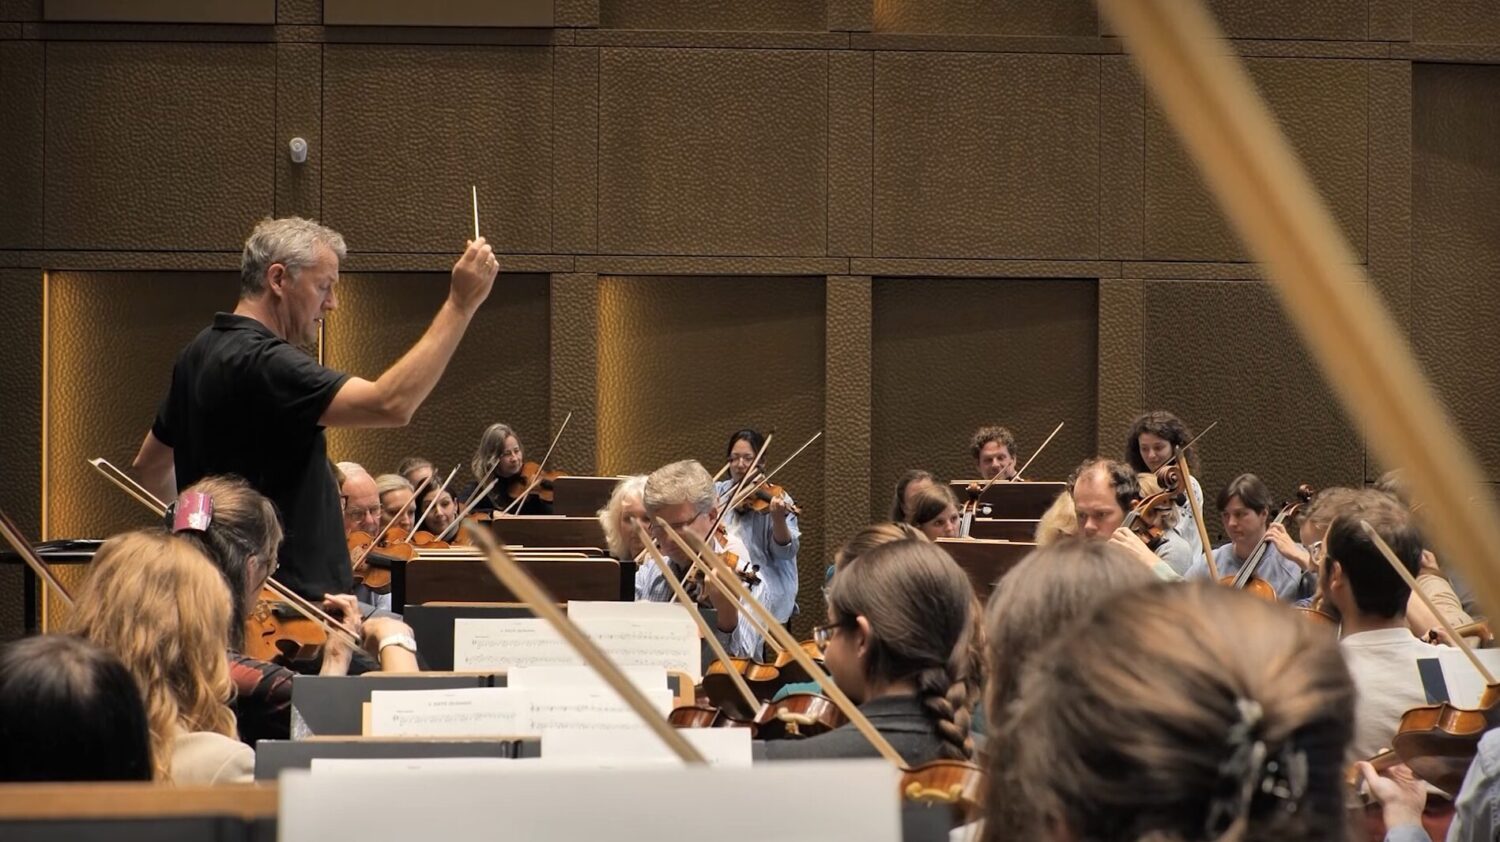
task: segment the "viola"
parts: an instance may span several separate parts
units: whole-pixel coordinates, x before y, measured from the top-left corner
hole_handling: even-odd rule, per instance
[[[938,760],[910,768],[903,768],[900,789],[904,801],[946,806],[951,809],[953,826],[969,823],[980,816],[986,777],[982,768],[972,762],[955,760]]]
[[[528,492],[545,502],[551,503],[555,500],[554,487],[554,480],[566,474],[560,472],[545,470],[537,463],[528,461],[523,464],[522,469],[508,481],[506,495],[513,500]]]
[[[298,613],[273,590],[268,586],[262,588],[255,609],[245,620],[243,654],[253,658],[278,664],[297,671],[317,662],[327,641],[327,634],[322,625]]]
[[[1165,490],[1136,501],[1122,523],[1141,539],[1154,552],[1163,541],[1167,530],[1165,523],[1166,510],[1162,507],[1169,503],[1176,494],[1175,490]]]
[[[812,693],[793,693],[780,700],[765,705],[755,719],[755,738],[761,740],[788,739],[799,739],[817,736],[845,725],[849,720],[832,700],[820,694]]]
[[[740,513],[754,512],[761,513],[768,511],[773,500],[779,497],[785,498],[785,487],[772,483],[766,482],[745,495],[736,509]],[[794,504],[789,504],[787,510],[800,517],[802,513],[799,507]]]
[[[668,722],[675,728],[751,727],[752,721],[732,715],[723,708],[700,704],[698,705],[676,707],[669,713]]]
[[[1219,578],[1219,584],[1242,590],[1268,601],[1277,601],[1277,594],[1267,581],[1255,575],[1271,543],[1270,537],[1263,537],[1250,557],[1236,574]],[[1296,491],[1296,499],[1282,508],[1273,520],[1272,525],[1282,524],[1310,502],[1315,493],[1310,485],[1304,483],[1299,485]]]
[[[1457,793],[1474,758],[1480,739],[1486,731],[1500,724],[1500,684],[1487,684],[1478,708],[1463,708],[1447,702],[1414,708],[1403,714],[1397,734],[1392,740],[1392,750],[1417,776],[1447,793]]]

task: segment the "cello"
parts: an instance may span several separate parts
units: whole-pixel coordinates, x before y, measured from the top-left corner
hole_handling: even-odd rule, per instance
[[[1276,601],[1278,597],[1274,588],[1265,579],[1255,576],[1271,544],[1269,535],[1263,537],[1249,558],[1236,574],[1223,577],[1218,580],[1220,584],[1241,590],[1268,601]],[[1307,483],[1302,483],[1296,488],[1295,500],[1282,507],[1270,525],[1280,525],[1310,502],[1315,493],[1313,488]]]

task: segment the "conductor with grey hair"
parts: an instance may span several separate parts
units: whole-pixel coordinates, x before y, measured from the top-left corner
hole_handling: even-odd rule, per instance
[[[178,355],[167,393],[132,465],[142,483],[166,501],[206,475],[238,474],[277,505],[286,531],[276,578],[306,598],[320,600],[327,594],[349,593],[352,583],[339,491],[328,464],[325,427],[395,427],[407,424],[441,376],[474,315],[490,292],[500,265],[483,237],[469,243],[453,267],[449,295],[424,335],[377,379],[368,380],[326,368],[298,347],[313,344],[323,319],[337,307],[336,284],[347,247],[341,234],[310,220],[292,217],[259,221],[245,243],[241,263],[239,300],[232,313],[221,313]]]

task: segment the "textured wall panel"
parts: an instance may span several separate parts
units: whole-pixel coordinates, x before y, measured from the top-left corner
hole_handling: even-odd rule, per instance
[[[1237,38],[1299,39],[1363,39],[1368,31],[1369,0],[1229,0],[1208,0],[1208,7],[1228,37]]]
[[[572,416],[553,457],[557,465],[567,465],[571,473],[596,474],[597,464],[598,395],[597,382],[599,347],[598,318],[599,306],[598,275],[581,273],[551,275],[550,286],[550,367],[551,429],[557,430],[571,411]]]
[[[553,435],[548,425],[549,343],[548,276],[503,274],[497,279],[494,290],[471,323],[447,370],[408,427],[382,430],[329,430],[329,451],[333,459],[357,461],[376,474],[394,470],[403,457],[426,456],[446,472],[457,462],[464,466],[454,485],[467,481],[468,466],[483,430],[492,422],[506,422],[516,429],[530,459],[540,459]],[[345,274],[339,285],[340,310],[327,323],[325,358],[328,366],[370,379],[376,378],[420,338],[448,293],[449,279],[446,274]]]
[[[269,25],[275,23],[276,0],[135,0],[124,4],[108,0],[44,0],[44,17],[50,21],[122,21],[152,23],[216,23]]]
[[[42,272],[38,270],[0,270],[0,333],[6,337],[5,363],[0,370],[0,466],[0,506],[32,540],[41,535],[42,308],[43,304]],[[0,565],[0,643],[17,637],[23,630],[22,575],[19,566]]]
[[[1300,482],[1309,482],[1317,489],[1333,485],[1359,485],[1363,470],[1363,443],[1343,414],[1337,400],[1287,322],[1269,286],[1263,283],[1147,281],[1143,289],[1147,325],[1173,325],[1173,330],[1143,330],[1144,406],[1148,409],[1167,409],[1181,416],[1195,433],[1217,419],[1219,423],[1198,446],[1201,462],[1198,473],[1206,497],[1208,527],[1216,542],[1222,531],[1214,501],[1220,489],[1237,474],[1251,471],[1267,482],[1274,495],[1284,500]],[[1125,428],[1113,442],[1100,442],[1107,454],[1123,456]]]
[[[1142,410],[1145,322],[1142,280],[1104,279],[1098,285],[1098,361],[1097,438],[1104,455],[1116,456],[1117,443],[1130,423]]]
[[[1098,16],[1094,4],[1088,0],[1047,0],[1043,3],[1032,0],[875,0],[875,30],[882,32],[1026,35],[1030,36],[1059,35],[1067,36],[1094,35],[1098,30]]]
[[[866,515],[871,509],[871,465],[871,334],[872,322],[871,279],[867,277],[828,277],[826,299],[826,344],[828,351],[825,367],[825,438],[836,445],[825,449],[824,485],[827,499],[836,503],[828,507],[825,519],[825,557],[830,558],[840,544],[869,522]]]
[[[554,50],[554,79],[557,110],[553,129],[556,149],[553,172],[553,250],[563,253],[589,253],[597,250],[597,222],[599,49],[560,47]]]
[[[815,51],[604,49],[601,56],[600,173],[598,189],[600,250],[610,253],[822,255],[826,250],[828,81],[827,58]]]
[[[1024,461],[1060,420],[1067,424],[1027,472],[1038,481],[1062,478],[1095,447],[1096,391],[1096,294],[1094,281],[1047,280],[875,279],[873,296],[872,381],[872,516],[887,517],[894,483],[904,470],[923,467],[944,478],[967,478],[977,473],[968,449],[973,431],[984,424],[1002,424],[1014,431]]]
[[[552,139],[552,51],[542,47],[329,46],[324,52],[324,219],[345,234],[351,249],[371,251],[450,251],[473,235],[470,185],[478,186],[482,234],[507,252],[546,252],[551,251]]]
[[[1105,258],[1140,259],[1143,247],[1143,156],[1146,92],[1127,55],[1101,57],[1100,140],[1099,256]]]
[[[832,31],[870,32],[873,28],[873,9],[869,0],[827,0],[827,28]]]
[[[1414,41],[1492,44],[1500,43],[1500,6],[1490,0],[1411,0],[1413,8]]]
[[[1369,0],[1369,31],[1367,37],[1372,40],[1411,41],[1413,34],[1413,15],[1412,0]]]
[[[831,52],[829,56],[829,163],[828,186],[828,254],[836,256],[866,256],[871,254],[873,122],[872,86],[873,82],[873,60],[870,52]]]
[[[777,433],[766,456],[773,467],[824,426],[825,299],[822,279],[727,277],[610,277],[601,279],[599,319],[599,467],[602,474],[644,473],[681,458],[699,459],[712,474],[724,464],[728,435],[746,426]],[[777,476],[804,510],[799,561],[804,595],[822,583],[825,512],[833,505],[822,488],[825,453],[843,445],[824,436]],[[803,615],[818,613],[817,603],[803,598]]]
[[[875,55],[875,166],[874,253],[878,256],[1096,257],[1099,247],[1099,131],[1100,67],[1098,57],[900,52]]]
[[[1366,252],[1368,125],[1368,68],[1364,62],[1305,59],[1252,59],[1245,61],[1254,81],[1360,257]],[[1145,237],[1147,258],[1181,260],[1243,260],[1247,257],[1233,232],[1218,211],[1195,167],[1154,102],[1147,112],[1145,158]]]
[[[1412,200],[1412,64],[1407,62],[1371,62],[1370,67],[1370,144],[1368,273],[1399,325],[1409,330],[1411,325]]]
[[[0,204],[0,248],[40,248],[43,243],[43,185],[44,67],[43,44],[32,42],[0,43],[0,184],[4,184],[5,201]]]
[[[1500,134],[1500,68],[1489,66],[1418,64],[1414,74],[1414,258],[1411,339],[1425,371],[1436,386],[1491,480],[1500,479],[1500,425],[1494,409],[1500,405],[1500,348],[1493,340],[1500,317],[1500,300],[1494,293],[1495,278],[1500,274],[1500,243],[1495,224],[1495,208],[1500,205],[1500,149],[1494,141]]]
[[[101,456],[127,469],[170,386],[172,366],[179,351],[210,323],[216,311],[233,309],[238,291],[238,273],[53,272],[50,277],[50,408],[48,453],[50,477],[49,536],[103,538],[126,529],[154,524],[149,511],[99,476],[85,460]]]
[[[823,31],[826,25],[826,6],[823,0],[711,0],[599,0],[599,25],[603,28],[681,30]]]
[[[149,44],[56,42],[47,44],[46,167],[46,243],[48,248],[78,248],[238,250],[254,220],[271,212],[274,203],[275,47],[268,44]]]
[[[321,133],[322,115],[322,48],[317,45],[295,44],[277,44],[277,126],[275,167],[276,183],[276,216],[296,215],[317,219],[321,214],[321,176],[324,153]],[[293,137],[302,137],[309,145],[307,160],[299,165],[291,160],[288,144]]]

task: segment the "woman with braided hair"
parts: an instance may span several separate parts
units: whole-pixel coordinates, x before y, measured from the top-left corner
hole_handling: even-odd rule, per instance
[[[1105,600],[1031,661],[1000,740],[1008,749],[1015,784],[1007,799],[1022,812],[1019,830],[986,827],[988,839],[1067,840],[1213,840],[1217,842],[1285,842],[1344,839],[1343,760],[1352,736],[1354,689],[1334,639],[1282,607],[1221,586],[1156,583]]]
[[[970,710],[978,695],[978,677],[974,672],[970,643],[977,621],[971,581],[943,550],[922,539],[903,539],[875,547],[835,573],[828,590],[828,623],[815,629],[815,637],[825,645],[825,660],[832,677],[911,767],[939,759],[970,760],[973,756]],[[767,759],[802,759],[878,757],[876,749],[850,724],[816,737],[799,741],[779,741],[763,744]]]

